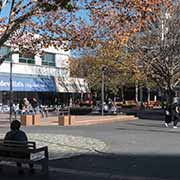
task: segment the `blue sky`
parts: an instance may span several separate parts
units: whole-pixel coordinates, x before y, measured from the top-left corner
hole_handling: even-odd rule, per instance
[[[81,0],[77,0],[77,4],[80,8],[81,6],[81,9],[77,11],[75,11],[75,15],[77,19],[81,19],[83,21],[88,24],[91,24],[90,17],[89,19],[90,12],[84,8],[85,5],[85,1],[82,2]],[[0,17],[3,17],[8,18],[9,13],[10,9],[10,4],[7,4],[5,8],[3,8],[3,10],[1,12]],[[76,50],[75,50],[71,53],[76,56],[76,57],[80,55],[82,51]],[[24,0],[24,3],[27,3],[31,0]],[[90,2],[92,0],[87,0],[86,2]],[[76,22],[77,24],[79,23],[77,22]],[[17,1],[19,0],[15,0]]]

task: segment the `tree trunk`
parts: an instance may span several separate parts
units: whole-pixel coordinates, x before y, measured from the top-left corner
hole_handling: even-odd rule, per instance
[[[173,99],[175,95],[174,89],[173,91],[170,87],[169,89],[166,90],[166,95],[167,105],[172,104],[173,103]]]
[[[165,96],[165,91],[164,93],[163,89],[160,89],[161,96],[160,100],[161,102],[161,106],[163,110],[165,107],[165,102],[164,104]]]

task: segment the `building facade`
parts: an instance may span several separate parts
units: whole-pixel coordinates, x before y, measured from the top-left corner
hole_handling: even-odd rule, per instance
[[[12,56],[4,61],[0,66],[0,103],[4,105],[9,104],[10,98],[9,100],[11,82],[9,78],[12,78],[12,91],[13,103],[16,103],[25,97],[30,98],[34,97],[38,99],[44,105],[54,105],[54,103],[60,104],[63,103],[67,105],[71,99],[81,98],[82,94],[88,92],[88,88],[87,84],[84,79],[78,78],[70,78],[69,62],[70,52],[68,51],[58,50],[52,47],[47,48],[42,50],[45,52],[41,55],[29,56],[24,56],[20,54],[12,54]],[[8,53],[11,49],[8,47],[2,47],[0,50],[0,55],[2,56]]]

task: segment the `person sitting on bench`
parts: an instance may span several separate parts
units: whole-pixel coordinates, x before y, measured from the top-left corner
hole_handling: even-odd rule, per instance
[[[18,120],[13,120],[10,126],[11,131],[7,132],[4,138],[4,144],[6,144],[6,141],[16,141],[21,143],[21,141],[25,145],[28,140],[27,136],[24,131],[20,130],[21,124]],[[24,153],[16,153],[12,154],[6,154],[6,156],[11,156],[21,158],[30,158],[30,154]],[[21,175],[23,172],[22,168],[21,170],[22,164],[20,162],[17,162],[17,167],[18,165],[19,171],[18,171]],[[30,170],[30,172],[34,172],[33,164],[29,164]]]

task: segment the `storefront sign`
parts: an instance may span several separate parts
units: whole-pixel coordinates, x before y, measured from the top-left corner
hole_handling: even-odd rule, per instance
[[[16,91],[30,91],[43,92],[56,91],[55,83],[53,78],[51,77],[46,77],[40,76],[35,77],[33,76],[29,77],[25,77],[16,75],[13,74],[12,81],[12,85],[13,89],[11,90]],[[9,91],[10,89],[10,79],[8,75],[0,75],[0,91]]]

